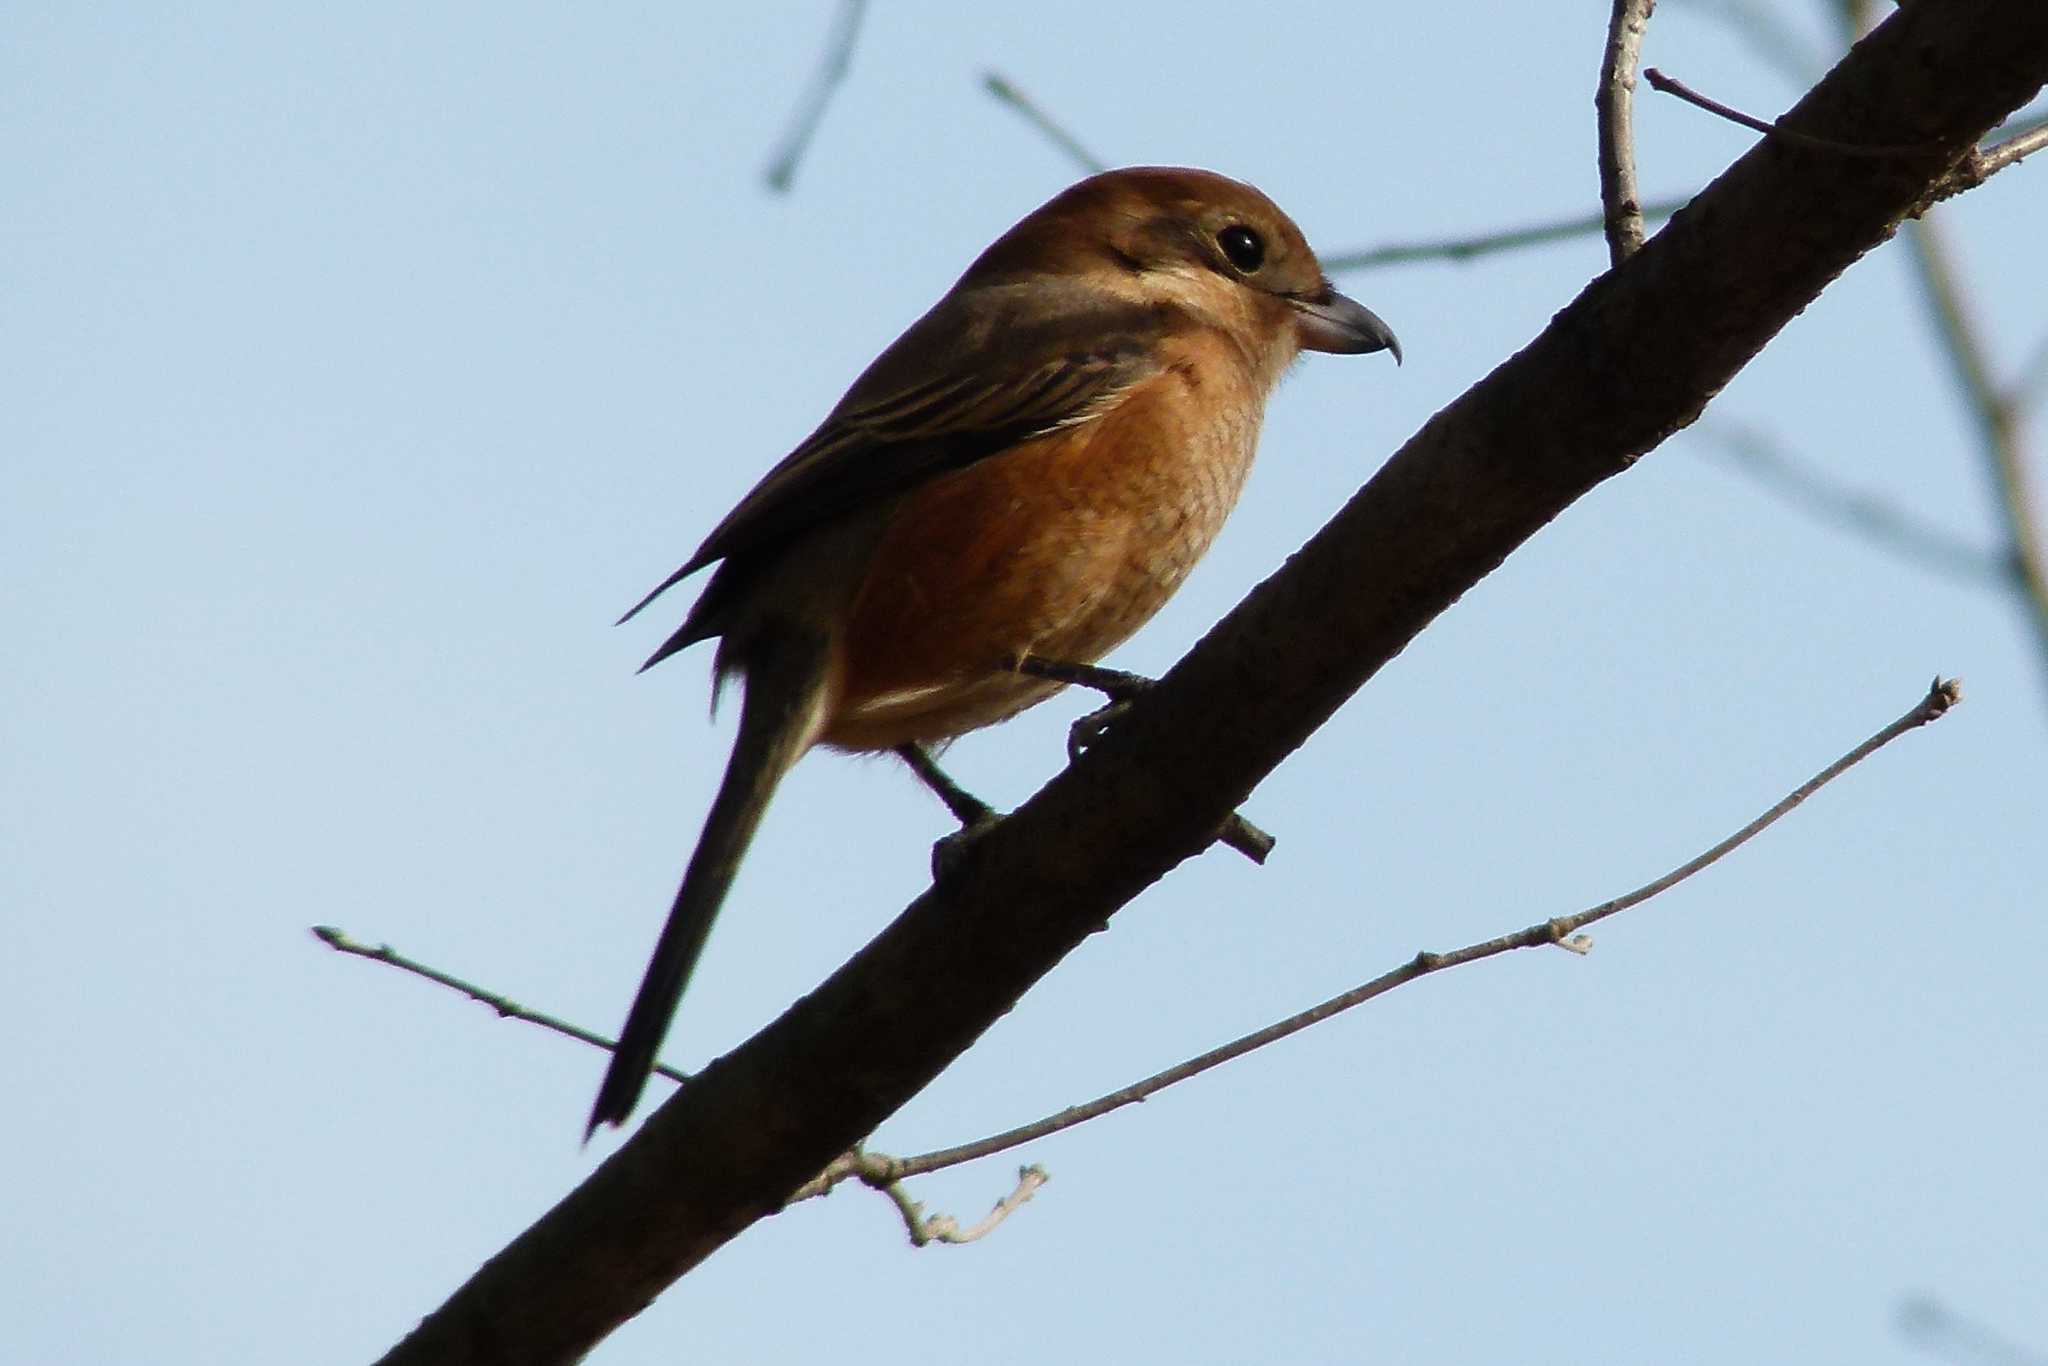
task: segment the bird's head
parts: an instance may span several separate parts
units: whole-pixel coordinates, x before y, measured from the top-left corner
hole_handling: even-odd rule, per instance
[[[1180,310],[1239,339],[1278,372],[1301,350],[1351,354],[1387,350],[1400,360],[1400,346],[1392,330],[1366,307],[1334,290],[1302,232],[1282,210],[1256,188],[1211,172],[1184,168],[1138,167],[1103,172],[1073,185],[1018,223],[986,251],[969,272],[969,279],[1058,278],[1109,291],[1126,299]]]

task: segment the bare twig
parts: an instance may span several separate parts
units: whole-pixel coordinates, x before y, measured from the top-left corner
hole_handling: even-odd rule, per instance
[[[850,70],[851,57],[866,7],[866,0],[844,0],[819,68],[801,102],[780,148],[764,173],[768,187],[777,194],[788,191],[797,168],[817,130],[831,97]]]
[[[942,1215],[927,1217],[920,1226],[911,1223],[913,1245],[921,1246],[930,1241],[959,1245],[973,1242],[985,1236],[1028,1200],[1050,1178],[1041,1166],[1027,1165],[1019,1169],[1017,1184],[1010,1193],[996,1203],[985,1217],[975,1225],[962,1230],[952,1216]],[[890,1189],[900,1191],[900,1185],[891,1182]],[[919,1208],[913,1203],[912,1210]]]
[[[1618,266],[1643,245],[1644,225],[1637,184],[1632,117],[1632,99],[1642,40],[1656,0],[1614,0],[1596,95],[1599,170],[1603,218],[1611,265]]]
[[[1096,156],[1068,131],[1052,119],[1016,85],[998,72],[990,71],[983,75],[983,87],[993,96],[1010,107],[1052,142],[1082,169],[1091,174],[1108,169],[1108,163]]]
[[[1940,718],[1961,699],[1959,683],[1938,678],[1915,707],[1826,768],[1740,830],[1669,873],[1629,893],[1568,916],[1538,922],[1523,929],[1446,953],[1424,952],[1372,980],[1310,1008],[1117,1091],[982,1140],[892,1161],[880,1169],[878,1180],[900,1180],[996,1154],[1099,1117],[1277,1041],[1431,973],[1524,948],[1554,945],[1582,953],[1591,946],[1582,929],[1656,896],[1715,863],[1762,832],[1833,779],[1905,733]]]
[[[503,996],[399,954],[387,944],[371,946],[353,939],[344,930],[329,926],[315,926],[310,931],[325,944],[339,952],[392,966],[453,990],[491,1008],[502,1017],[534,1024],[566,1037],[609,1051],[616,1048],[615,1040],[520,1005]],[[688,1081],[690,1075],[666,1065],[656,1064],[654,1073],[679,1083]]]
[[[2048,116],[2043,116],[2001,140],[1984,147],[1974,156],[1972,168],[1977,179],[1981,180],[2048,146]]]
[[[1749,0],[1703,0],[1696,6],[1724,20],[1793,85],[1803,88],[1811,84],[1823,68],[1772,8]],[[2048,117],[2014,125],[2001,142],[1984,144],[1957,163],[1944,182],[1935,187],[1928,200],[1935,203],[1978,186],[1995,173],[2048,144]],[[1866,0],[1842,0],[1835,6],[1838,32],[1845,47],[1871,27],[1873,6]],[[1772,135],[1854,155],[1912,154],[1914,150],[1854,148],[1812,139],[1772,125]],[[1694,93],[1677,81],[1669,81],[1673,93],[1761,132],[1762,124]]]
[[[2044,666],[2048,670],[2048,544],[2044,544],[2032,482],[2031,457],[2020,412],[2000,390],[1981,333],[1972,317],[1942,226],[1929,214],[1909,223],[1909,239],[1921,286],[1956,380],[1975,423],[1981,450],[1996,482],[2011,555]]]
[[[903,1218],[913,1246],[936,1242],[962,1244],[982,1238],[1030,1198],[1050,1177],[1040,1166],[1020,1168],[1018,1185],[979,1223],[963,1231],[951,1215],[924,1216],[921,1206],[900,1187],[900,1159],[854,1150],[836,1160],[826,1171],[788,1198],[791,1205],[826,1193],[845,1180],[856,1178],[889,1197]],[[616,1048],[615,1040],[520,1005],[499,994],[402,955],[387,944],[372,946],[358,941],[337,927],[317,926],[310,929],[314,936],[340,953],[391,966],[460,993],[493,1009],[502,1017],[534,1024],[563,1036],[610,1052]],[[658,1062],[653,1072],[678,1083],[688,1082],[689,1075]]]
[[[1321,256],[1327,270],[1336,271],[1372,269],[1424,260],[1465,261],[1483,255],[1551,243],[1602,232],[1605,214],[1595,213],[1463,238],[1393,244]],[[1642,205],[1641,212],[1647,219],[1662,222],[1688,203],[1686,198],[1672,197]]]
[[[2026,124],[2001,141],[1982,143],[1957,163],[1930,196],[1930,202],[1938,202],[1975,188],[1999,172],[2017,163],[2048,144],[2048,118]]]
[[[893,1173],[901,1160],[856,1149],[835,1160],[823,1173],[793,1193],[784,1204],[784,1208],[825,1195],[849,1179],[855,1179],[888,1197],[899,1213],[913,1246],[922,1247],[934,1242],[964,1244],[983,1238],[1026,1201],[1049,1180],[1049,1174],[1036,1164],[1019,1168],[1017,1185],[978,1223],[962,1231],[953,1215],[924,1215],[922,1203],[914,1200]]]
[[[1848,143],[1812,135],[1759,119],[1709,97],[1652,67],[1644,70],[1643,77],[1657,92],[1670,94],[1715,115],[1785,143],[1837,155],[1878,158],[1909,158],[1940,154],[1943,149],[1931,144],[1874,145]]]
[[[2010,588],[2016,585],[2017,576],[2012,556],[1973,545],[1921,519],[1900,506],[1871,493],[1844,486],[1810,464],[1797,461],[1763,432],[1709,419],[1695,425],[1693,432],[1727,454],[1738,468],[1805,511],[1913,559],[1928,568],[1974,584]]]

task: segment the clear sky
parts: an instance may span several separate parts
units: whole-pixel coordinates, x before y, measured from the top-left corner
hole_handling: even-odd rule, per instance
[[[1212,166],[1268,190],[1327,253],[1582,213],[1597,204],[1591,101],[1605,6],[1219,8],[1051,2],[1024,7],[874,6],[851,73],[787,196],[760,178],[812,71],[836,5],[17,7],[0,42],[0,641],[0,990],[7,1002],[0,1358],[13,1363],[368,1360],[594,1165],[579,1139],[601,1057],[308,937],[331,922],[603,1031],[618,1026],[724,758],[730,718],[707,722],[705,651],[633,675],[685,602],[611,628],[996,233],[1076,176],[1063,154],[979,88],[999,68],[1109,160]],[[2044,899],[2048,674],[2007,597],[1809,519],[1689,433],[1580,503],[1440,620],[1255,795],[1246,811],[1281,840],[1267,868],[1212,852],[1150,890],[874,1139],[901,1153],[976,1138],[1119,1085],[1405,960],[1604,899],[1690,857],[1909,705],[1938,670],[1966,680],[1965,707],[1859,770],[1737,858],[1600,930],[1590,957],[1530,952],[1441,976],[1081,1131],[920,1183],[920,1199],[972,1218],[1036,1160],[1053,1180],[995,1236],[970,1248],[910,1251],[886,1202],[850,1189],[755,1227],[599,1349],[594,1361],[1879,1362],[1923,1359],[1898,1322],[1912,1295],[2048,1351]],[[1177,601],[1111,662],[1157,672],[1326,518],[1420,423],[1532,336],[1606,260],[1590,238],[1517,255],[1340,277],[1399,331],[1409,359],[1310,357],[1277,397],[1239,515]],[[1758,429],[1834,479],[1986,549],[1998,544],[1989,489],[1898,243],[1854,268],[1715,401],[1709,421]],[[728,906],[667,1052],[690,1067],[740,1041],[860,945],[921,887],[945,815],[894,763],[818,757],[788,782]],[[2007,372],[2041,339],[2043,174],[2030,165],[1941,210]],[[1653,19],[1645,60],[1762,115],[1796,94],[1770,62],[1697,3],[1669,3]],[[1648,192],[1697,187],[1750,145],[1752,135],[1646,91],[1637,116]],[[1077,699],[955,747],[957,776],[1007,806],[1055,770]]]

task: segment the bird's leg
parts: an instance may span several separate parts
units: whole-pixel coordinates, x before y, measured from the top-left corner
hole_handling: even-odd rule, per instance
[[[1070,726],[1067,745],[1070,761],[1076,759],[1118,719],[1127,713],[1134,699],[1155,685],[1155,680],[1138,674],[1091,665],[1063,663],[1026,655],[1015,664],[1019,673],[1063,683],[1096,689],[1110,699],[1104,706],[1080,718]]]
[[[1156,680],[1139,674],[1091,665],[1059,662],[1025,654],[1012,665],[1016,672],[1065,684],[1084,686],[1103,692],[1110,702],[1076,720],[1070,727],[1067,744],[1070,760],[1076,759],[1130,709],[1135,699],[1156,685]],[[1216,839],[1262,865],[1277,840],[1234,811],[1217,831]]]
[[[894,752],[905,761],[912,771],[942,802],[961,825],[961,829],[934,842],[932,856],[932,869],[935,880],[956,862],[968,844],[1002,818],[993,808],[961,787],[938,765],[930,752],[920,744],[908,742],[896,747]]]
[[[936,762],[929,750],[917,743],[908,742],[895,747],[894,752],[906,762],[913,772],[942,802],[963,827],[973,827],[985,825],[998,818],[993,808],[959,786]]]

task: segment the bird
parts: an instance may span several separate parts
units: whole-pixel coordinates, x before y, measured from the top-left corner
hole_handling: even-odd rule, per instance
[[[628,621],[681,581],[710,568],[699,598],[642,669],[714,637],[713,695],[739,677],[742,707],[731,757],[593,1105],[585,1137],[631,1115],[736,871],[780,780],[809,749],[910,753],[1008,718],[1060,691],[1062,682],[1020,671],[1025,659],[1090,666],[1156,613],[1206,550],[1235,503],[1253,458],[1267,397],[1301,352],[1402,354],[1393,331],[1367,308],[1335,290],[1298,226],[1259,189],[1210,171],[1134,166],[1099,173],[1070,186],[1001,234],[936,304],[872,361],[818,427],[741,498],[687,561],[621,618]]]

